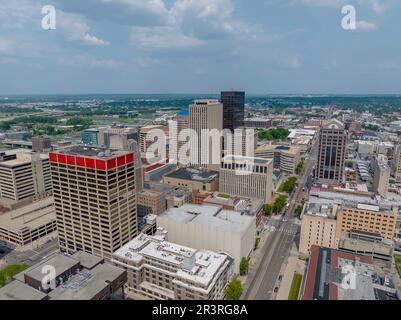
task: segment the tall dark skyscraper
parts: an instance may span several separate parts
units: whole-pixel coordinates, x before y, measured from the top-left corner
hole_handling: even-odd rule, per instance
[[[232,132],[236,128],[244,126],[245,104],[245,92],[233,91],[222,91],[221,94],[221,102],[223,105],[223,129],[230,129]]]
[[[342,182],[343,178],[345,158],[346,157],[347,135],[344,124],[337,120],[333,119],[324,123],[321,128],[319,138],[319,151],[317,169],[317,177],[320,182]]]

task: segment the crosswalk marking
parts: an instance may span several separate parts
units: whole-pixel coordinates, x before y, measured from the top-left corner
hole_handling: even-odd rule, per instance
[[[292,229],[281,228],[277,230],[276,228],[275,232],[287,233],[286,234],[294,235],[298,232],[296,230]]]

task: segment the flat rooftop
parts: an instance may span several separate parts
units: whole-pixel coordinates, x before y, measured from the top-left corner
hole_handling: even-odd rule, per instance
[[[13,281],[6,285],[0,288],[0,301],[3,300],[43,300],[47,298],[47,294],[44,293],[31,287],[26,285],[22,282],[18,281]]]
[[[90,271],[85,269],[82,270],[70,278],[63,284],[59,286],[48,294],[50,299],[59,300],[93,300],[98,294],[106,289],[110,286],[109,282],[111,283],[124,274],[124,270],[110,264],[100,264]]]
[[[116,150],[112,150],[105,148],[101,147],[97,147],[85,145],[75,145],[66,148],[55,151],[55,153],[71,155],[80,156],[103,159],[113,158],[117,156],[129,154],[130,152],[126,151]]]
[[[20,166],[21,165],[29,164],[33,161],[33,156],[35,153],[28,150],[24,150],[26,151],[24,152],[19,151],[15,153],[16,155],[16,159],[3,161],[0,161],[0,166],[11,168]],[[49,159],[48,155],[44,154],[39,154],[39,159],[44,160],[45,160]]]
[[[5,229],[16,232],[26,228],[35,229],[56,220],[56,216],[54,204],[52,197],[41,200],[15,210],[9,211],[1,215],[0,216],[0,226]]]
[[[255,152],[257,153],[264,152],[275,152],[273,151],[283,152],[288,154],[295,155],[299,153],[300,152],[300,148],[295,146],[275,145],[268,144],[264,144],[264,145],[258,147]]]
[[[208,286],[224,263],[228,260],[226,255],[206,250],[198,250],[169,242],[165,241],[165,235],[160,235],[152,236],[141,234],[113,254],[115,258],[131,261],[137,265],[145,261],[144,258],[149,258],[163,261],[176,266],[177,270],[175,273],[176,281],[180,279],[193,282],[204,286]]]
[[[166,177],[178,179],[196,181],[198,182],[211,183],[217,180],[219,175],[218,171],[201,170],[193,168],[181,168],[177,170],[166,175],[164,176]]]
[[[158,220],[169,219],[182,223],[189,224],[201,224],[218,229],[225,232],[242,233],[246,232],[251,224],[255,224],[255,217],[243,214],[242,212],[228,210],[224,210],[221,206],[213,205],[200,205],[186,204],[178,208],[171,208],[163,214],[158,217]]]
[[[361,256],[338,250],[315,246],[311,247],[311,255],[304,285],[304,291],[302,296],[302,300],[399,300],[396,291],[392,283],[381,274],[378,274],[373,264],[373,257]],[[346,274],[342,272],[344,268],[352,268],[355,272],[355,276],[356,288],[351,288],[345,287],[343,283]]]
[[[252,163],[260,165],[265,165],[269,164],[272,160],[258,157],[256,157],[238,156],[232,155],[228,155],[224,157],[222,161],[225,163],[236,163],[241,164],[248,163]]]
[[[26,299],[41,298],[45,298],[57,300],[91,300],[96,298],[107,289],[107,293],[110,293],[111,284],[119,279],[126,274],[125,270],[108,263],[104,263],[102,258],[82,252],[78,252],[71,256],[55,253],[39,263],[30,267],[13,277],[15,280],[11,282],[9,286],[4,287],[0,289],[0,300],[4,295],[18,297],[19,300],[26,296]],[[50,265],[54,267],[56,271],[56,280],[64,273],[69,271],[74,268],[79,267],[78,271],[72,275],[62,283],[59,284],[56,288],[45,294],[33,288],[25,283],[25,276],[41,282],[43,277],[42,267],[46,265]]]

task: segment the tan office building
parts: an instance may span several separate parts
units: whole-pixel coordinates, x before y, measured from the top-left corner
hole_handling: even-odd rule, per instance
[[[225,156],[222,162],[220,172],[220,182],[219,184],[220,192],[241,196],[261,199],[267,203],[271,203],[272,199],[272,188],[273,164],[273,160],[253,157]]]
[[[71,252],[83,251],[110,259],[113,252],[134,238],[137,234],[137,209],[135,183],[135,175],[134,152],[118,151],[111,152],[105,149],[83,146],[75,146],[56,152],[50,153],[51,171],[59,237],[59,244],[61,251]]]
[[[223,300],[225,295],[225,289],[232,275],[232,260],[228,255],[205,250],[197,250],[167,241],[167,233],[159,229],[155,237],[142,234],[114,253],[112,261],[115,265],[122,267],[127,270],[128,275],[127,288],[127,295],[136,299],[177,300]]]
[[[49,159],[47,155],[31,152],[17,152],[14,154],[11,153],[8,160],[0,162],[0,198],[4,199],[5,202],[14,203],[24,200],[31,199],[43,195],[43,197],[50,195],[52,190]]]
[[[314,245],[330,248],[338,248],[338,240],[336,236],[337,223],[336,218],[338,204],[334,203],[331,206],[313,203],[309,203],[305,205],[305,210],[302,216],[299,251],[302,257],[309,257],[311,247]]]
[[[141,192],[137,194],[137,198],[138,216],[142,217],[146,216],[150,214],[157,215],[161,214],[167,210],[166,193],[153,190],[146,189]]]
[[[191,164],[198,167],[208,168],[212,170],[218,170],[220,164],[222,145],[223,115],[223,105],[216,100],[197,100],[189,106],[189,126],[191,130],[191,136],[190,134],[191,144],[190,150],[191,156]],[[206,140],[208,139],[207,132],[213,129],[217,129],[220,134],[218,141]],[[202,144],[206,145],[206,148],[202,148]],[[216,158],[220,161],[212,161]],[[199,143],[195,143],[196,140]]]
[[[298,163],[300,158],[300,148],[298,147],[290,146],[265,144],[256,149],[255,154],[256,157],[264,158],[269,159],[274,159],[274,168],[292,174],[294,174]]]
[[[336,237],[339,238],[345,233],[355,230],[379,234],[386,240],[392,240],[395,235],[397,221],[398,211],[397,207],[389,208],[385,208],[374,205],[352,203],[348,202],[343,204],[337,215],[337,226]]]

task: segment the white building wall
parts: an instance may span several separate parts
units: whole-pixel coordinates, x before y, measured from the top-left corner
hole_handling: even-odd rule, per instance
[[[157,217],[157,226],[163,228],[168,231],[168,241],[200,250],[204,249],[218,252],[223,251],[231,255],[234,259],[234,268],[235,272],[239,273],[239,267],[241,259],[248,256],[252,251],[254,246],[256,235],[256,223],[251,223],[244,234],[232,232],[225,232],[210,225],[195,223],[182,223],[169,218],[167,215]]]

